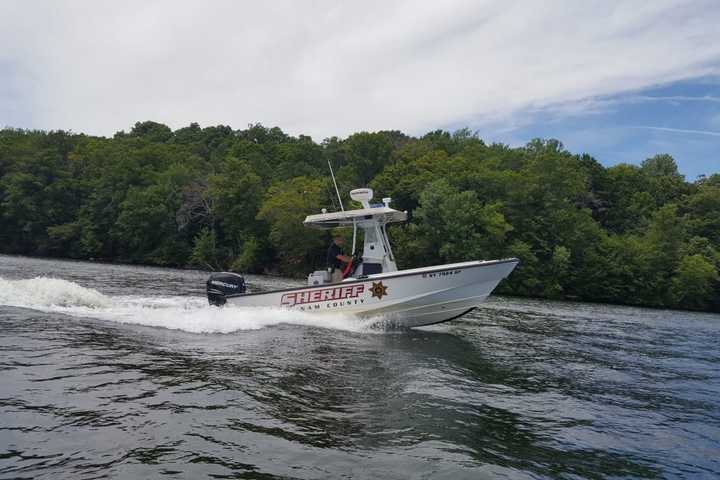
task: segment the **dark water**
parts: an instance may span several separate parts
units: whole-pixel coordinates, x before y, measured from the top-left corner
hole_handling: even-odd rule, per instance
[[[277,311],[220,311],[206,306],[202,297],[203,273],[0,257],[0,479],[13,478],[452,478],[720,478],[720,319],[716,315],[498,298],[465,319],[409,332],[377,332],[342,316],[327,320],[318,328],[309,318]],[[291,282],[253,276],[249,285],[257,289]],[[46,274],[66,281],[26,279]]]

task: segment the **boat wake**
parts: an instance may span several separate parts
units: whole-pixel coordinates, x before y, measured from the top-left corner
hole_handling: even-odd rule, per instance
[[[84,287],[73,282],[56,278],[37,277],[24,280],[7,280],[0,277],[0,305],[28,308],[78,317],[91,318],[122,323],[181,330],[193,333],[229,333],[244,330],[255,330],[279,324],[291,324],[343,330],[362,333],[382,332],[386,329],[381,319],[360,319],[352,316],[333,313],[316,315],[273,308],[236,307],[228,306],[221,308],[209,306],[205,297],[171,296],[150,297],[142,296],[107,296],[94,289]]]

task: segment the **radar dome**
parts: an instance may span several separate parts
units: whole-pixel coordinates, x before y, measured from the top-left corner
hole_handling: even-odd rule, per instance
[[[355,189],[350,192],[350,196],[353,200],[361,203],[364,208],[369,208],[369,202],[373,197],[373,190],[369,188],[358,188],[360,189]]]

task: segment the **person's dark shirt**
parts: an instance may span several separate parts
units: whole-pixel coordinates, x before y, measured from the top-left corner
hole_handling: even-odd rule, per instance
[[[333,242],[330,246],[327,253],[327,263],[328,267],[332,267],[338,269],[342,268],[343,262],[337,258],[338,255],[342,255],[342,248]]]

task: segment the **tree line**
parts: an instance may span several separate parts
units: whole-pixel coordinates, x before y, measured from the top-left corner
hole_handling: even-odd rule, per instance
[[[176,130],[148,120],[108,138],[61,131],[0,130],[0,252],[174,266],[300,275],[323,266],[330,233],[303,228],[304,215],[339,208],[327,169],[328,160],[334,167],[343,199],[352,188],[370,186],[381,196],[393,197],[393,207],[410,212],[409,223],[389,229],[399,265],[404,268],[476,259],[519,257],[521,264],[499,288],[499,292],[518,295],[700,310],[720,311],[720,173],[686,182],[671,155],[659,154],[637,165],[621,164],[606,168],[589,155],[569,153],[558,140],[534,139],[521,148],[486,143],[468,129],[432,132],[417,138],[396,131],[364,132],[316,143],[309,136],[293,136],[258,124],[239,131],[226,126],[200,127],[197,123]]]

